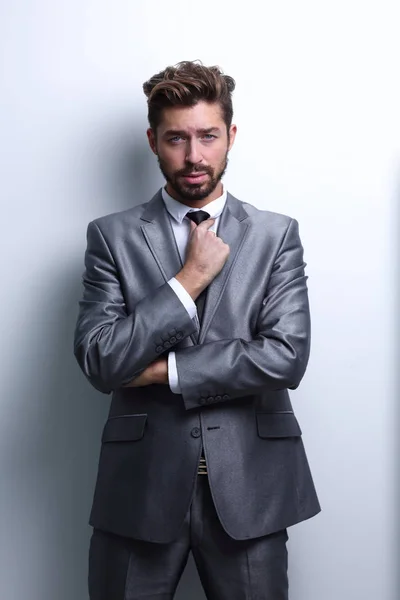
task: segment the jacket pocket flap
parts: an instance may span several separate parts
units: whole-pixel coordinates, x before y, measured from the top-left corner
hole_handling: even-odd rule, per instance
[[[258,434],[261,438],[271,438],[292,437],[301,436],[302,434],[301,430],[295,415],[291,412],[276,412],[270,413],[266,412],[256,413]]]
[[[108,419],[103,430],[102,443],[111,442],[133,441],[141,439],[144,434],[144,430],[147,419],[147,414],[136,414],[132,415],[125,415],[117,417],[112,417]]]

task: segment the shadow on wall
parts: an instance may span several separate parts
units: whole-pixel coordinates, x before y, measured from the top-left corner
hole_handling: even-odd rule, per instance
[[[88,160],[92,181],[90,182],[93,199],[102,198],[103,201],[96,216],[127,209],[150,200],[156,191],[165,183],[158,166],[157,159],[148,145],[145,125],[141,128],[134,129],[121,122],[110,131],[102,132],[101,137],[96,137],[92,140],[88,149]]]
[[[111,397],[94,390],[85,379],[73,357],[73,335],[82,288],[83,255],[72,262],[64,256],[53,259],[52,272],[44,273],[36,303],[31,303],[29,332],[31,343],[22,343],[19,359],[26,366],[23,379],[19,383],[22,398],[28,399],[19,418],[26,423],[15,423],[15,431],[30,431],[23,441],[15,435],[11,478],[13,485],[9,490],[19,517],[18,524],[10,523],[10,530],[18,528],[17,542],[22,545],[28,538],[37,550],[31,561],[33,597],[43,600],[87,600],[87,558],[90,529],[87,525],[95,481],[101,433],[107,414]],[[90,198],[96,199],[96,206],[89,207],[96,216],[125,209],[150,199],[162,183],[156,159],[146,145],[145,132],[127,134],[126,126],[121,132],[107,136],[105,145],[97,143],[87,184]],[[179,598],[198,600],[204,597],[190,562],[180,586]],[[106,203],[97,204],[98,191]]]
[[[89,529],[87,525],[95,474],[101,428],[106,414],[108,399],[93,392],[78,371],[73,354],[72,344],[77,302],[80,292],[80,264],[58,269],[54,263],[54,271],[43,274],[35,302],[26,302],[29,315],[21,338],[18,360],[23,367],[22,376],[15,386],[15,399],[20,401],[20,409],[15,412],[15,423],[9,423],[9,473],[2,473],[8,483],[3,490],[8,496],[9,520],[1,530],[9,532],[9,552],[14,548],[23,565],[23,577],[13,574],[15,598],[29,596],[42,600],[86,600],[87,552]]]

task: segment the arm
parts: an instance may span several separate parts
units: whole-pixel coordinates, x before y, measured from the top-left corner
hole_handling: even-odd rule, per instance
[[[196,326],[172,287],[166,283],[138,302],[131,314],[127,313],[126,307],[113,257],[96,222],[90,222],[87,231],[87,249],[85,255],[85,271],[83,277],[84,293],[80,304],[74,339],[74,353],[83,372],[95,388],[102,392],[107,393],[129,382],[167,350],[184,338],[196,331]]]
[[[303,250],[298,232],[298,222],[292,219],[289,225],[274,264],[260,312],[257,327],[257,334],[253,340],[248,341],[241,339],[226,339],[176,351],[176,362],[180,385],[186,410],[206,404],[221,402],[253,394],[265,390],[274,390],[298,387],[307,366],[310,348],[310,320],[306,278],[304,273]]]
[[[170,390],[176,394],[181,394],[176,366],[175,354],[172,350],[168,355],[167,359],[163,358],[149,365],[140,375],[123,387],[138,387],[150,385],[154,383],[163,384],[169,384]],[[181,301],[188,313],[191,319],[197,318],[197,308],[191,297],[182,285],[178,282],[176,278],[172,278],[168,282]]]

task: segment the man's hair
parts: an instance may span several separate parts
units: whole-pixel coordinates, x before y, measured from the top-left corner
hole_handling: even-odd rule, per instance
[[[155,133],[161,121],[163,108],[178,106],[192,107],[202,100],[211,103],[219,103],[228,132],[232,122],[233,111],[231,94],[235,88],[235,82],[233,78],[224,74],[218,66],[205,67],[200,61],[183,61],[168,67],[159,73],[154,75],[143,84],[143,90],[147,98],[148,110],[148,118],[150,126]]]

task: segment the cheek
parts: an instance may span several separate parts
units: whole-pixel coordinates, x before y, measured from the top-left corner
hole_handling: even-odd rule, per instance
[[[217,166],[224,162],[225,160],[226,155],[226,151],[225,147],[218,147],[220,148],[215,148],[210,150],[206,157],[209,163],[215,166]]]
[[[175,148],[172,150],[165,151],[161,150],[159,156],[163,163],[169,170],[174,171],[181,169],[185,161],[184,151],[179,148]]]
[[[208,146],[204,148],[204,153],[212,160],[216,163],[223,161],[228,151],[228,147],[227,140],[219,139],[219,140]]]

